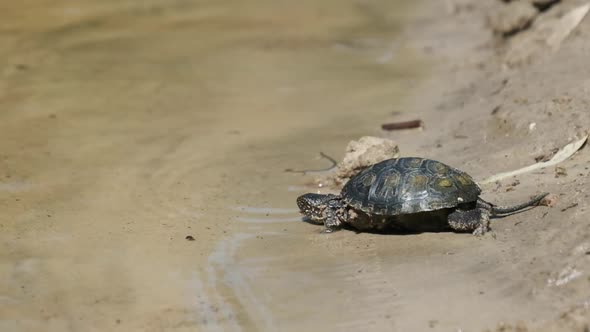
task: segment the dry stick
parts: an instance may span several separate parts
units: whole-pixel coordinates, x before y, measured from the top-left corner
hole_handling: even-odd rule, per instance
[[[384,130],[389,131],[407,129],[418,128],[423,126],[422,120],[417,119],[419,120],[416,120],[401,122],[390,123],[382,124],[381,127]]]
[[[300,173],[307,174],[305,173],[314,172],[324,172],[329,171],[335,168],[337,164],[337,161],[331,157],[327,155],[322,152],[320,152],[320,156],[330,161],[332,164],[331,166],[326,168],[313,170],[301,170],[285,169],[285,172]]]
[[[586,142],[588,135],[586,135],[578,140],[568,144],[558,151],[550,160],[530,165],[529,166],[512,171],[497,174],[481,181],[480,184],[484,184],[493,183],[500,180],[514,176],[530,172],[539,169],[544,168],[555,165],[565,160],[570,157],[582,147]]]

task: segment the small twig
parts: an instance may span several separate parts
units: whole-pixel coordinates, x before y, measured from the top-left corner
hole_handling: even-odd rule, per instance
[[[508,79],[504,79],[503,81],[502,79],[501,85],[495,90],[491,93],[491,95],[495,95],[501,92],[505,87],[509,81]],[[499,106],[495,107],[496,111],[501,107]],[[496,112],[492,111],[492,115],[493,114]]]
[[[419,120],[416,120],[401,122],[390,123],[382,124],[381,127],[384,130],[389,131],[407,129],[418,128],[423,126],[423,124],[422,120],[417,119]]]
[[[325,170],[331,170],[336,167],[337,163],[337,161],[333,158],[322,152],[320,152],[320,156],[328,160],[333,164],[328,168]]]
[[[325,172],[329,171],[333,169],[337,166],[337,161],[333,158],[329,156],[322,152],[320,152],[320,156],[328,160],[332,163],[332,165],[326,168],[321,169],[309,170],[295,170],[290,168],[286,169],[285,168],[285,172],[300,173],[304,174],[312,172]]]
[[[563,212],[567,210],[575,207],[578,206],[578,203],[574,203],[572,204],[571,204],[568,206],[562,209],[561,208],[561,212]]]

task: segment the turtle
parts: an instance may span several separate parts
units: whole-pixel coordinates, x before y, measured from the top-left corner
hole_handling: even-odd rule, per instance
[[[482,235],[489,231],[490,217],[502,217],[538,205],[548,193],[537,194],[526,202],[512,206],[497,206],[480,198],[481,189],[471,176],[462,171],[435,160],[416,157],[405,157],[385,160],[369,166],[352,177],[344,186],[339,195],[309,193],[299,196],[296,201],[300,211],[310,222],[323,223],[325,233],[330,233],[347,225],[359,231],[384,231],[388,229],[419,231],[426,231],[448,229],[458,232],[471,232],[475,235]]]

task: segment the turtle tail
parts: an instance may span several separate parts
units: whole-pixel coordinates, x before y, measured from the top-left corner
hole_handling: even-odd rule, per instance
[[[540,203],[542,199],[546,197],[550,193],[544,193],[535,196],[528,201],[521,204],[510,206],[499,206],[491,205],[491,212],[492,216],[504,215],[512,213],[517,212],[528,207],[536,206]]]

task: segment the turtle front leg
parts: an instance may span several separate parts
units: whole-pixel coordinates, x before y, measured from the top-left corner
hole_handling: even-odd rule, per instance
[[[324,222],[325,228],[321,233],[331,233],[340,229],[341,225],[343,221],[347,220],[347,214],[346,210],[339,201],[330,201],[327,206],[325,212],[325,217]]]
[[[462,232],[469,231],[473,233],[473,235],[480,236],[484,234],[490,230],[489,223],[490,225],[490,211],[484,207],[477,207],[470,210],[456,210],[447,216],[449,225],[453,230]]]

